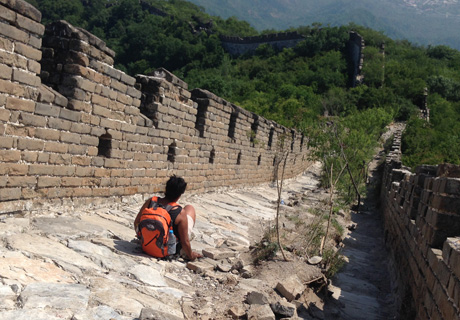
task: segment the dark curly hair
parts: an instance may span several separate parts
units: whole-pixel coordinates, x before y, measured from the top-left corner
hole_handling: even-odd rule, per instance
[[[181,196],[185,191],[187,184],[184,179],[175,175],[172,175],[166,184],[165,194],[165,198],[171,201],[175,200]]]

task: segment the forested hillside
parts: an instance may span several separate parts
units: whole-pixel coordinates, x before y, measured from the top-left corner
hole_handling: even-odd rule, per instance
[[[407,120],[408,125],[403,144],[405,164],[413,167],[419,164],[448,162],[460,164],[460,52],[445,46],[425,47],[416,46],[406,41],[393,40],[376,31],[356,25],[337,27],[305,26],[294,29],[307,38],[294,48],[276,51],[268,45],[261,45],[253,55],[233,57],[224,52],[218,35],[246,36],[259,34],[248,23],[231,18],[226,20],[208,15],[197,6],[183,0],[116,0],[29,0],[43,12],[43,24],[63,18],[76,26],[83,27],[107,42],[108,46],[116,51],[116,66],[132,75],[139,73],[147,74],[156,68],[164,67],[186,81],[191,86],[206,89],[242,107],[285,125],[306,132],[311,138],[310,144],[330,148],[329,156],[345,152],[356,176],[362,171],[384,126],[394,120]],[[347,74],[346,45],[351,29],[358,32],[365,38],[364,65],[364,82],[356,88],[350,88]],[[425,88],[428,88],[428,107],[432,110],[429,124],[416,116],[422,103]],[[333,130],[325,129],[332,124]],[[350,183],[345,181],[344,188]],[[331,139],[339,143],[330,143]]]

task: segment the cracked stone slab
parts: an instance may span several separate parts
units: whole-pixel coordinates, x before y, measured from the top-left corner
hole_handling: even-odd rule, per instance
[[[73,314],[69,314],[67,318],[63,318],[63,313],[58,311],[49,310],[31,309],[19,309],[17,310],[6,311],[0,313],[0,320],[32,320],[30,319],[37,320],[58,320],[69,319]]]
[[[39,260],[31,259],[18,252],[7,252],[0,255],[0,274],[3,279],[7,279],[15,281],[23,285],[25,285],[36,282],[51,282],[74,283],[73,275],[61,269],[52,263],[46,262]]]
[[[130,228],[124,225],[114,221],[106,219],[98,215],[86,215],[82,217],[82,221],[99,226],[107,230],[115,236],[119,238],[126,241],[131,241],[135,236],[135,232],[133,228]]]
[[[69,268],[73,272],[79,273],[77,269],[89,270],[92,269],[97,270],[101,270],[101,268],[93,262],[60,243],[38,235],[22,234],[18,234],[10,237],[7,240],[8,245],[13,249],[28,252],[34,255],[48,258],[54,260],[65,268]]]
[[[123,256],[118,255],[108,248],[102,245],[98,245],[88,241],[84,241],[68,240],[68,247],[73,250],[80,253],[97,264],[107,269],[112,270],[123,270],[128,268],[135,263],[135,262]]]
[[[38,217],[33,219],[33,225],[47,235],[52,235],[64,239],[71,239],[94,236],[101,237],[107,236],[107,231],[101,226],[100,226],[86,222],[74,217],[58,216],[60,217]]]
[[[124,279],[108,279],[99,277],[99,278],[91,278],[91,301],[96,303],[109,306],[125,315],[129,315],[134,317],[138,317],[141,309],[147,307],[157,310],[161,310],[167,314],[178,317],[182,317],[179,304],[171,299],[167,304],[158,300],[157,296],[154,296],[143,293],[137,290],[143,288],[140,285],[136,286],[125,283],[120,283]]]
[[[209,248],[211,249],[206,249],[202,251],[203,255],[212,259],[216,260],[227,259],[225,258],[235,257],[237,254],[237,252],[229,250],[214,248]]]
[[[79,284],[69,284],[47,283],[34,283],[27,286],[20,294],[19,299],[25,309],[44,309],[48,307],[53,309],[78,311],[86,309],[90,295],[90,290],[84,286]]]
[[[98,306],[94,308],[88,309],[84,311],[77,313],[73,315],[72,320],[108,320],[106,319],[115,320],[132,320],[132,317],[126,317],[121,315],[112,308],[111,307],[102,305],[103,306]]]
[[[160,271],[152,267],[144,265],[136,265],[131,268],[128,272],[138,280],[145,284],[156,287],[166,287],[167,285]]]
[[[0,221],[0,236],[5,236],[10,235],[16,233],[21,233],[28,229],[30,225],[30,222],[28,218],[16,218],[12,217],[14,218],[7,218]]]

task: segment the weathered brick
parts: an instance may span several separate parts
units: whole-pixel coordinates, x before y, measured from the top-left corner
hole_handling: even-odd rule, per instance
[[[60,130],[64,130],[69,131],[71,126],[71,122],[66,120],[58,119],[54,118],[50,118],[48,121],[48,127],[51,128]]]
[[[75,175],[81,177],[93,177],[95,169],[90,167],[83,167],[77,166],[76,169]],[[98,179],[94,178],[94,180],[98,181]]]
[[[37,36],[31,33],[29,39],[27,43],[33,47],[39,49],[41,49],[42,45],[42,38]]]
[[[91,126],[87,125],[88,124],[76,123],[72,123],[70,130],[72,132],[83,134],[87,134],[91,132]]]
[[[11,53],[4,51],[0,51],[0,63],[10,66],[26,70],[28,65],[28,61],[26,58],[16,54]]]
[[[104,107],[97,105],[93,105],[93,114],[103,117],[108,118],[112,117],[111,116],[111,111],[105,107]]]
[[[42,57],[42,51],[41,51],[30,46],[26,44],[20,43],[16,43],[14,49],[15,52],[24,56],[29,59],[31,59],[36,61],[40,61]]]
[[[2,49],[8,52],[12,52],[14,48],[13,42],[11,40],[1,37],[0,38],[0,49]]]
[[[65,165],[70,165],[72,156],[69,154],[51,154],[48,161],[50,163],[48,164]]]
[[[38,180],[37,185],[39,188],[48,187],[56,187],[60,186],[61,182],[61,178],[56,177],[52,177],[40,176],[42,177],[38,177]]]
[[[4,0],[0,0],[0,3],[2,3],[6,6],[12,9],[16,12],[22,15],[30,18],[34,20],[35,21],[40,22],[41,20],[41,12],[33,6],[27,2],[26,1]]]
[[[12,68],[6,65],[2,64],[0,66],[0,78],[2,79],[11,80],[12,76]]]
[[[61,143],[55,142],[45,142],[45,144],[44,151],[48,152],[63,153],[67,153],[68,151],[68,144]]]
[[[12,176],[8,178],[8,181],[7,186],[10,187],[27,187],[32,188],[36,185],[37,181],[37,178],[32,176],[32,177]]]
[[[65,77],[64,78],[62,84],[71,87],[76,87],[81,89],[85,91],[91,92],[91,93],[95,91],[96,87],[96,83],[93,82],[80,76],[75,76],[69,75]]]
[[[27,174],[29,167],[27,164],[7,163],[5,163],[0,166],[0,174],[17,175],[23,175]]]
[[[23,161],[30,163],[36,162],[38,161],[38,157],[39,153],[38,151],[22,151],[22,153],[21,157]]]
[[[14,12],[14,11],[4,7],[2,7],[2,8],[0,11],[0,18],[14,24],[16,20],[16,12]]]
[[[87,148],[87,147],[83,145],[79,145],[71,144],[73,145],[69,145],[69,153],[75,155],[75,154],[79,155],[83,155],[86,154]]]
[[[103,107],[108,107],[109,102],[110,100],[106,98],[96,94],[93,94],[92,97],[92,102],[93,104],[97,104]]]
[[[31,139],[19,138],[18,141],[18,149],[23,150],[43,150],[44,146],[44,141]]]
[[[48,140],[55,140],[55,141],[59,140],[60,136],[60,131],[51,129],[43,128],[37,128],[35,131],[35,137],[39,139]]]
[[[430,200],[430,203],[429,203],[431,207],[444,212],[454,213],[458,213],[458,209],[460,206],[460,197],[447,196],[437,195],[433,195]]]
[[[76,111],[80,111],[88,113],[91,112],[92,108],[92,106],[90,103],[77,100],[73,99],[72,99],[68,101],[68,105],[67,103],[69,109],[72,109]]]
[[[21,99],[13,97],[8,97],[6,103],[6,107],[7,109],[18,110],[29,112],[33,112],[35,109],[35,102],[30,100]]]
[[[117,121],[114,121],[110,119],[101,118],[100,126],[106,128],[116,130],[120,130],[121,126],[121,123]]]
[[[84,145],[97,146],[99,145],[99,139],[97,137],[86,135],[82,135],[80,143]]]
[[[93,195],[92,189],[90,188],[76,188],[72,189],[72,196],[75,197],[92,197]]]
[[[50,155],[49,153],[39,152],[37,158],[36,162],[37,161],[39,163],[49,163]]]
[[[0,161],[5,162],[16,162],[20,161],[21,157],[21,152],[18,150],[0,150]]]
[[[35,114],[44,115],[44,116],[59,117],[61,110],[63,110],[62,108],[55,106],[47,104],[39,103],[37,103],[35,109]]]
[[[91,64],[90,63],[88,56],[80,52],[78,52],[71,50],[70,49],[68,57],[68,61],[74,63],[78,64],[82,66],[87,67]]]
[[[124,84],[114,79],[112,79],[111,84],[110,86],[114,89],[122,93],[126,93],[127,89],[127,86]]]
[[[7,98],[8,96],[4,94],[1,94],[0,92],[0,112],[5,112],[4,109],[2,109],[6,104]],[[1,114],[0,117],[4,116],[4,114]],[[7,111],[8,113],[10,112],[8,111]]]
[[[14,140],[15,138],[7,136],[0,136],[0,148],[5,148],[9,149],[13,147]]]
[[[27,63],[27,67],[28,71],[29,71],[36,74],[40,74],[41,72],[41,64],[39,62],[32,60],[28,60]]]
[[[14,82],[15,81],[32,86],[36,87],[40,85],[41,81],[39,77],[35,74],[24,71],[20,69],[14,69],[12,78]]]
[[[79,177],[63,177],[61,180],[61,185],[65,187],[79,187],[84,185],[83,183],[84,179]]]
[[[133,101],[133,98],[125,94],[123,94],[119,93],[116,100],[125,105],[131,105]]]
[[[61,118],[75,122],[79,122],[81,118],[81,112],[79,111],[75,111],[66,109],[62,109],[60,115]]]
[[[27,126],[41,127],[45,127],[48,120],[44,117],[39,115],[35,115],[27,113],[21,113],[19,117],[19,122]]]
[[[77,144],[79,144],[81,139],[81,136],[77,134],[73,133],[65,132],[61,132],[61,134],[60,141],[65,142]]]
[[[4,188],[0,189],[0,201],[16,200],[21,198],[21,188]]]
[[[80,76],[85,77],[88,75],[88,70],[87,68],[77,64],[66,64],[63,69],[65,72],[71,74]]]
[[[29,170],[29,175],[36,175],[57,176],[71,176],[75,173],[75,169],[74,167],[62,166],[48,165],[42,164],[37,164],[35,165],[30,165]]]
[[[19,41],[25,43],[29,40],[29,34],[11,25],[4,23],[0,21],[0,34],[8,38]]]

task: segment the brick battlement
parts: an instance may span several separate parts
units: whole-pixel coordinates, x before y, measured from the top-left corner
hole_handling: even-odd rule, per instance
[[[460,319],[460,228],[460,167],[446,164],[435,166],[421,166],[416,168],[415,173],[402,166],[400,159],[401,133],[395,136],[394,144],[386,162],[381,197],[382,209],[384,217],[385,239],[392,256],[401,311],[407,314],[415,313],[415,319]]]
[[[22,0],[0,0],[1,19],[0,24],[0,171],[0,214],[62,204],[87,205],[105,201],[119,201],[126,196],[150,194],[163,191],[165,181],[172,174],[183,176],[188,183],[188,191],[201,192],[221,187],[243,186],[269,182],[273,179],[278,142],[286,137],[290,152],[287,167],[286,177],[296,176],[308,167],[307,149],[301,134],[243,109],[203,89],[188,90],[188,84],[164,69],[159,69],[149,75],[130,76],[113,67],[115,53],[102,40],[84,30],[73,26],[64,21],[57,21],[44,28],[40,23],[41,13]]]

